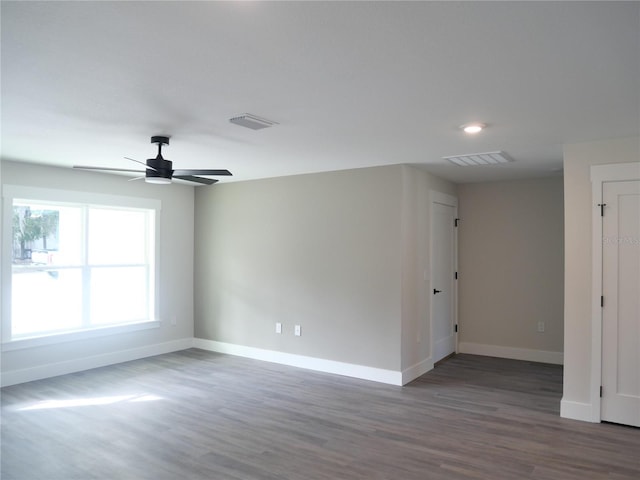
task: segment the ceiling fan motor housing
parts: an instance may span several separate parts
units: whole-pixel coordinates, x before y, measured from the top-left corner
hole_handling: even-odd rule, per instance
[[[158,157],[151,159],[147,159],[146,163],[148,167],[152,167],[146,169],[146,178],[162,178],[166,179],[171,180],[173,172],[172,165],[172,161],[166,160],[159,155]]]
[[[152,159],[147,159],[147,166],[151,168],[146,169],[145,178],[146,176],[147,181],[159,180],[164,179],[169,181],[165,183],[170,183],[173,174],[172,163],[170,160],[165,160],[162,156],[161,150],[163,145],[169,145],[169,137],[163,136],[151,136],[151,143],[155,143],[158,144],[158,153],[156,158]],[[166,182],[157,182],[161,184]]]

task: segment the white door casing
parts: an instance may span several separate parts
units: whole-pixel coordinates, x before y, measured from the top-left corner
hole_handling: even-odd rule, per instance
[[[598,422],[602,420],[640,426],[640,163],[626,163],[595,166],[591,168],[593,208],[592,227],[593,262],[592,269],[592,331],[591,395],[591,421]]]
[[[454,276],[457,268],[457,239],[455,223],[457,216],[457,199],[452,196],[432,192],[431,211],[431,279],[430,286],[431,308],[431,350],[434,363],[438,361],[457,350],[457,336],[455,327],[457,323],[457,294],[456,281]]]

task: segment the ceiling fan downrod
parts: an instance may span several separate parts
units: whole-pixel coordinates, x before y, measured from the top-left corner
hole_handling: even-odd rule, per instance
[[[158,145],[158,157],[162,158],[161,149],[162,149],[162,145],[169,145],[169,137],[165,136],[152,136],[151,139],[151,143],[157,143]]]

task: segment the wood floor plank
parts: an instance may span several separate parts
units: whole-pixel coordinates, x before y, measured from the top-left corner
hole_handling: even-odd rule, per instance
[[[193,349],[1,389],[1,471],[2,480],[185,479],[273,480],[448,479],[615,480],[640,479],[640,430],[616,425],[583,423],[558,417],[562,386],[562,366],[457,354],[407,386],[397,387]]]

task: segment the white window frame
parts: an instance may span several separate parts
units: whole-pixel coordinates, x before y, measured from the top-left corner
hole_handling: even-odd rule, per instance
[[[2,279],[2,306],[1,317],[2,350],[7,351],[82,339],[155,328],[161,326],[158,315],[159,305],[160,224],[161,201],[156,199],[100,194],[86,192],[59,190],[16,185],[3,185],[2,194],[3,199],[2,212],[2,265],[0,274]],[[12,249],[13,229],[12,221],[14,199],[25,199],[50,203],[67,203],[92,207],[135,208],[151,210],[155,212],[154,230],[155,240],[153,247],[154,268],[151,310],[149,319],[140,322],[115,325],[98,326],[69,332],[55,332],[29,338],[12,339],[11,318]]]

